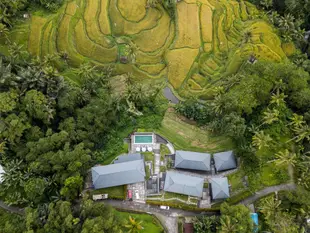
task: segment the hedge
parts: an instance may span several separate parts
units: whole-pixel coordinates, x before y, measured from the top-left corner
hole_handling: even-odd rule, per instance
[[[218,213],[219,212],[219,208],[200,208],[193,206],[188,205],[186,204],[178,203],[174,203],[166,201],[162,201],[146,200],[146,203],[152,205],[160,205],[169,206],[173,208],[177,208],[190,211],[199,212],[214,212]]]

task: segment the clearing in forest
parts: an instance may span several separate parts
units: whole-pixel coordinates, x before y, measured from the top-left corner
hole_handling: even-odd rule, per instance
[[[32,55],[42,57],[46,55],[60,52],[68,54],[69,65],[77,66],[85,62],[91,62],[100,67],[114,66],[117,74],[130,73],[139,81],[147,79],[158,79],[167,80],[179,95],[184,97],[194,95],[203,99],[208,98],[211,84],[225,76],[235,73],[253,55],[260,60],[282,61],[287,57],[282,49],[281,42],[273,27],[263,20],[262,14],[251,4],[242,0],[183,0],[177,4],[175,20],[171,19],[168,14],[160,4],[153,8],[147,6],[147,0],[74,0],[65,3],[57,13],[44,17],[41,12],[32,14],[30,25],[26,31],[29,41],[25,41],[25,27],[19,26],[11,32],[18,36],[9,36],[12,41],[22,42]],[[0,45],[0,52],[7,53],[7,49]],[[60,69],[64,67],[59,61]],[[20,29],[24,33],[17,33]]]

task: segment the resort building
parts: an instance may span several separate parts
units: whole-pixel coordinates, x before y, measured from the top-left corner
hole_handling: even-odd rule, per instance
[[[185,175],[177,172],[168,171],[166,174],[164,189],[164,191],[182,194],[199,197],[202,197],[203,191],[204,179],[199,177],[189,175]]]
[[[93,167],[91,170],[92,174],[92,179],[93,185],[95,189],[106,188],[110,187],[123,185],[136,183],[140,182],[144,182],[146,174],[145,172],[144,159],[139,159],[141,160],[137,160],[125,162],[121,162],[109,165]]]
[[[220,200],[225,199],[230,197],[230,195],[228,181],[227,177],[223,177],[221,178],[211,178],[210,180],[211,196],[213,200]]]
[[[183,151],[177,150],[175,154],[175,165],[174,163],[175,168],[186,169],[195,170],[206,171],[210,171],[211,169],[210,165],[211,159],[211,155],[207,153],[202,153],[187,151]]]
[[[234,169],[238,166],[237,165],[236,161],[233,151],[225,151],[227,152],[223,152],[217,153],[213,155],[215,166],[217,172],[233,169]]]

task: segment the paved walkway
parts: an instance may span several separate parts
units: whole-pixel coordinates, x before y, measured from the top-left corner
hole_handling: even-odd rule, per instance
[[[10,212],[15,213],[20,215],[24,215],[24,210],[25,209],[21,208],[10,206],[6,204],[2,201],[0,199],[0,208],[2,208]]]
[[[153,150],[154,154],[154,174],[159,174],[160,172],[160,144],[155,144],[157,145],[155,149]]]
[[[158,213],[163,215],[167,217],[188,216],[197,216],[203,214],[211,215],[218,214],[217,212],[212,212],[208,213],[202,212],[195,212],[187,211],[180,209],[170,208],[170,210],[163,210],[158,207],[154,205],[145,204],[141,203],[127,201],[115,200],[104,200],[103,202],[117,208],[125,209],[130,210],[134,210],[151,213],[153,214]]]
[[[252,196],[249,197],[241,201],[240,204],[248,205],[265,196],[272,193],[281,191],[285,190],[289,191],[294,190],[296,189],[296,185],[293,183],[289,183],[291,184],[285,184],[274,186],[268,187],[257,192]]]
[[[165,227],[168,231],[168,233],[178,233],[178,219],[175,217],[170,217],[164,216],[161,214],[156,213],[154,214]]]

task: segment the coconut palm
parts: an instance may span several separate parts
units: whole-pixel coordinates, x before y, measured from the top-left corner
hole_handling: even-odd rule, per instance
[[[278,110],[274,109],[270,110],[269,108],[263,113],[264,115],[263,120],[264,118],[264,124],[272,124],[272,123],[277,121],[279,120],[279,116],[280,112]]]
[[[276,104],[277,106],[284,105],[285,105],[285,101],[284,99],[288,96],[283,93],[279,93],[279,92],[278,90],[276,94],[272,94],[270,103],[272,104]]]
[[[225,105],[225,101],[223,97],[223,95],[217,95],[212,103],[212,108],[215,113],[219,115],[223,113],[223,110]]]
[[[78,69],[75,69],[75,71],[80,77],[84,79],[85,78],[86,78],[90,79],[94,77],[96,73],[96,66],[93,66],[89,63],[84,63],[83,65],[82,63]]]
[[[263,148],[264,147],[269,147],[271,142],[272,142],[272,139],[269,134],[264,134],[264,132],[262,131],[258,131],[260,132],[256,132],[252,138],[252,144],[258,148],[259,149]]]
[[[220,233],[232,233],[236,232],[236,227],[231,221],[230,217],[228,216],[223,216],[223,218],[222,216],[220,220],[221,226],[219,232]]]
[[[128,233],[135,233],[140,232],[143,228],[141,224],[142,224],[142,221],[137,222],[135,219],[130,216],[129,215],[129,220],[128,224],[125,225],[125,226],[128,230],[129,228]]]
[[[273,5],[273,0],[261,0],[260,3],[261,6],[262,4],[263,8],[268,9],[272,7]]]
[[[295,18],[292,14],[288,13],[290,14],[286,14],[286,15],[279,18],[279,27],[284,30],[288,31],[288,30],[296,28],[295,27],[295,23],[294,25]]]
[[[296,136],[292,139],[290,140],[295,140],[296,142],[300,142],[304,140],[305,139],[309,141],[310,141],[310,129],[308,125],[306,124],[303,125],[299,127],[296,127],[292,130],[295,132]]]
[[[286,149],[284,150],[279,152],[275,155],[277,159],[273,160],[275,163],[275,164],[280,166],[282,165],[291,166],[295,167],[295,166],[297,163],[297,157],[296,153],[292,153],[288,150]]]
[[[299,114],[294,113],[292,117],[290,118],[291,122],[289,125],[291,125],[295,128],[298,128],[305,124],[305,120],[304,122],[303,117],[302,115],[297,115]]]
[[[270,220],[271,218],[271,216],[274,220],[276,212],[280,210],[281,200],[278,200],[273,196],[270,197],[267,197],[260,202],[259,207],[260,212],[263,213],[266,220]]]

